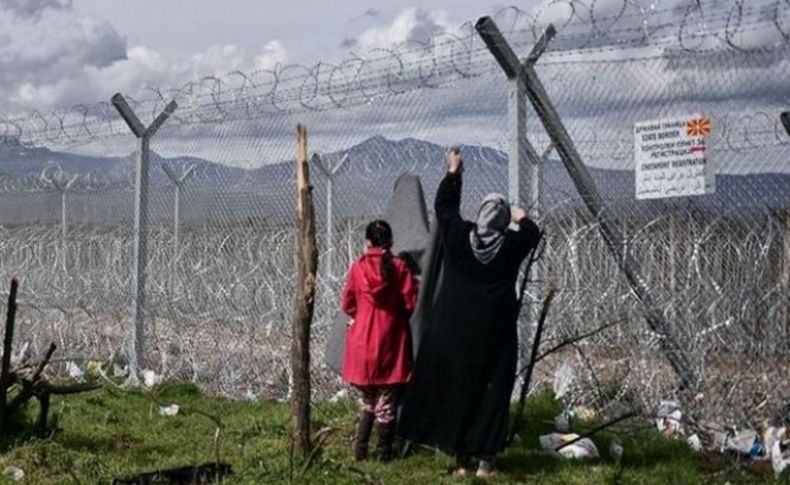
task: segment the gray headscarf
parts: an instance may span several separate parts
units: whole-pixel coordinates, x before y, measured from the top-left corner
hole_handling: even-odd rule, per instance
[[[505,239],[505,232],[511,221],[510,209],[504,196],[496,192],[486,195],[481,204],[475,228],[470,233],[470,245],[475,256],[482,264],[488,264],[498,253]]]

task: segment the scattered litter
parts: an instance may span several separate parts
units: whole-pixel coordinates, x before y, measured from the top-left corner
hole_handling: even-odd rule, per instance
[[[20,349],[16,352],[12,352],[10,364],[12,369],[17,368],[23,365],[26,361],[28,356],[29,341],[24,343]]]
[[[763,441],[758,434],[753,441],[748,453],[750,460],[757,461],[766,458],[766,450]]]
[[[128,374],[128,367],[127,365],[123,365],[114,362],[112,365],[112,371],[113,377],[126,377]]]
[[[84,371],[72,361],[67,362],[67,372],[70,378],[77,380],[82,380],[84,376]]]
[[[207,463],[199,466],[189,466],[143,473],[134,476],[122,478],[117,478],[111,481],[111,485],[134,485],[142,483],[215,483],[214,480],[233,474],[232,465],[224,463]]]
[[[620,460],[623,454],[624,450],[622,444],[616,439],[611,442],[609,450],[611,455],[616,461]]]
[[[25,475],[24,471],[17,467],[11,466],[7,466],[3,472],[3,476],[9,478],[14,481],[19,481],[23,479]]]
[[[100,361],[91,360],[86,363],[86,367],[85,372],[90,376],[96,377],[101,375],[103,372],[103,365]]]
[[[575,459],[592,459],[600,457],[597,448],[590,438],[585,438],[582,439],[562,448],[558,452],[556,449],[566,443],[568,443],[579,438],[578,434],[566,434],[552,433],[547,435],[543,435],[538,438],[542,449],[551,455],[558,458]]]
[[[556,399],[560,399],[568,393],[574,380],[574,371],[571,365],[566,362],[564,362],[557,370],[554,375],[553,388],[554,394]]]
[[[248,388],[245,394],[245,400],[251,403],[257,403],[260,401],[259,400],[258,396],[249,389]]]
[[[790,465],[790,458],[785,458],[782,453],[781,446],[781,441],[776,440],[773,445],[771,449],[771,457],[772,467],[774,471],[775,477],[779,477]]]
[[[732,452],[746,456],[750,455],[754,443],[757,438],[757,432],[753,430],[745,430],[739,431],[734,427],[730,429],[721,450],[723,452]]]
[[[173,404],[169,406],[159,406],[159,414],[162,416],[171,416],[169,417],[176,416],[179,412],[180,408],[177,404]]]
[[[581,405],[580,405],[573,408],[573,416],[585,424],[588,424],[597,420],[599,417],[598,413],[594,409]]]
[[[157,374],[152,370],[142,370],[143,385],[147,388],[152,388],[158,384],[162,381],[162,376]]]
[[[696,434],[692,434],[694,435],[689,436],[687,440],[687,442],[690,448],[696,452],[701,452],[703,448],[702,443],[700,437]]]
[[[682,412],[680,408],[680,404],[676,401],[670,400],[668,401],[662,401],[659,405],[656,419],[655,420],[656,426],[659,432],[668,437],[680,434],[682,435],[684,432],[681,422],[682,418]]]
[[[333,396],[329,399],[329,402],[334,404],[342,401],[346,399],[348,395],[348,390],[344,389],[338,392]]]
[[[772,426],[766,421],[761,424],[758,428],[757,431],[762,440],[766,453],[773,448],[774,443],[777,441],[781,441],[786,437],[787,431],[787,427],[778,427]]]
[[[562,433],[568,433],[571,428],[571,422],[574,416],[573,414],[573,410],[566,408],[560,413],[554,419],[555,426],[557,430]]]

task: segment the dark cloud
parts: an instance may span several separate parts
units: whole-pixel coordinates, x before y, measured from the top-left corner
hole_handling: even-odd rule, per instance
[[[380,11],[377,10],[372,8],[368,8],[363,14],[363,16],[368,17],[372,17],[370,18],[376,17],[380,15]]]
[[[354,38],[344,38],[341,42],[339,46],[341,48],[346,49],[350,49],[356,47],[358,44],[358,40]]]
[[[0,0],[0,9],[5,10],[22,17],[39,17],[47,8],[56,9],[70,9],[72,4],[72,0]]]

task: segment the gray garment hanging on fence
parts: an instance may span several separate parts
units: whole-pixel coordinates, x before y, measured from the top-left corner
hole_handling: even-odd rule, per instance
[[[423,189],[419,177],[410,173],[405,173],[396,180],[393,193],[389,201],[383,217],[392,227],[394,238],[393,253],[407,260],[413,272],[418,276],[427,265],[427,261],[432,244],[433,234],[429,229],[428,217]],[[350,318],[338,308],[329,333],[324,355],[327,366],[336,372],[341,373],[344,356],[346,328]],[[419,341],[421,319],[413,317],[411,324],[413,354],[416,358]],[[415,315],[420,313],[419,305]],[[422,297],[422,286],[419,293]]]

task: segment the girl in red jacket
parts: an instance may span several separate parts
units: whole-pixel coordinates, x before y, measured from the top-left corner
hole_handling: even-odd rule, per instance
[[[352,318],[347,331],[342,378],[360,391],[360,412],[354,446],[355,460],[367,459],[369,441],[374,419],[378,424],[378,458],[383,461],[391,459],[396,420],[396,403],[400,388],[410,380],[412,369],[412,351],[408,320],[417,303],[417,286],[405,261],[392,255],[392,230],[388,223],[378,219],[367,226],[365,235],[367,246],[366,253],[352,264],[342,297],[342,310]]]

